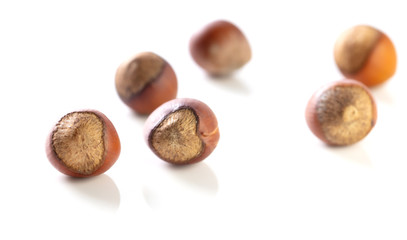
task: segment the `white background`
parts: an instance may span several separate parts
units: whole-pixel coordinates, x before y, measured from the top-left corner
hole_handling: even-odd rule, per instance
[[[0,151],[0,239],[237,239],[407,239],[407,172],[406,111],[407,107],[406,78],[407,37],[405,24],[407,19],[403,1],[220,1],[40,1],[0,0]],[[141,51],[153,51],[164,57],[173,67],[179,80],[179,97],[191,97],[206,102],[217,115],[221,136],[218,147],[205,161],[188,167],[173,167],[159,160],[143,142],[142,129],[145,118],[132,113],[118,98],[114,85],[114,76],[117,66],[128,57]],[[341,32],[355,24],[369,24],[386,32],[394,42],[398,53],[398,70],[390,81],[372,90],[378,106],[378,122],[372,132],[361,142],[349,147],[335,148],[325,146],[309,131],[304,118],[305,106],[312,93],[325,83],[342,78],[333,61],[333,44]],[[89,179],[74,179],[64,176],[52,167],[45,155],[45,139],[52,126],[67,112],[86,108],[97,109],[106,114],[116,127],[122,143],[121,156],[114,166],[103,175]],[[249,64],[227,79],[212,80],[193,62],[188,49],[189,38],[204,25],[216,19],[230,20],[239,26],[248,38],[253,50],[253,57]]]

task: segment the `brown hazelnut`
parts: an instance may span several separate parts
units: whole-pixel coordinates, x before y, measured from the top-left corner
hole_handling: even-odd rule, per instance
[[[169,63],[167,62],[161,57],[151,52],[144,52],[134,56],[120,65],[117,70],[115,79],[116,89],[122,101],[137,113],[142,114],[150,114],[152,111],[165,102],[175,98],[177,94],[177,79],[175,73]]]
[[[382,32],[370,26],[362,25],[358,25],[347,30],[340,36],[336,42],[334,50],[334,55],[336,63],[339,69],[345,77],[360,81],[369,87],[379,85],[392,77],[396,70],[397,60],[396,51],[392,42],[388,36]]]
[[[157,156],[163,160],[173,164],[189,164],[198,162],[204,159],[213,151],[217,144],[219,139],[219,134],[218,125],[216,117],[210,108],[202,102],[194,99],[182,98],[184,99],[175,99],[165,103],[155,110],[148,118],[145,124],[144,131],[145,140],[150,148]]]
[[[99,111],[93,110],[83,110],[69,113],[60,119],[58,123],[54,126],[47,139],[46,148],[47,156],[52,165],[61,172],[72,177],[89,177],[98,175],[103,173],[109,169],[118,159],[120,152],[120,141],[117,133],[113,125],[107,117]]]
[[[330,83],[323,87],[314,94],[309,101],[306,110],[306,120],[309,127],[314,134],[324,142],[330,145],[349,145],[357,142],[365,137],[371,130],[375,124],[377,116],[376,104],[368,88],[359,82],[352,80],[343,80]]]
[[[247,39],[240,29],[233,24],[227,21],[220,20],[218,21],[212,22],[191,38],[190,43],[190,51],[193,58],[199,66],[200,66],[210,74],[216,76],[220,76],[229,74],[235,70],[240,68],[248,62],[251,58],[251,49]]]

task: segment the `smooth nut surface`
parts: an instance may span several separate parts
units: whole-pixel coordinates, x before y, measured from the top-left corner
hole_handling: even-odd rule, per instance
[[[190,51],[193,58],[197,63],[199,65],[211,75],[220,76],[229,74],[245,65],[251,58],[251,49],[248,40],[239,28],[230,22],[221,20],[209,24],[199,32],[192,37],[190,43]]]
[[[136,112],[140,114],[149,114],[156,108],[163,103],[176,97],[177,91],[177,79],[175,73],[170,65],[163,58],[152,52],[144,52],[136,55],[128,60],[123,62],[117,69],[115,80],[116,89],[121,100]]]
[[[160,158],[170,163],[177,164],[186,164],[198,162],[206,158],[215,148],[219,139],[219,132],[216,118],[214,114],[207,105],[197,100],[191,99],[175,99],[164,104],[154,111],[147,120],[144,129],[146,142],[155,154]]]
[[[349,145],[357,142],[364,138],[371,130],[375,124],[377,116],[376,107],[374,100],[367,88],[360,83],[352,80],[345,80],[331,83],[321,89],[314,94],[307,105],[306,114],[306,118],[308,125],[313,133],[323,141],[331,145]]]
[[[375,86],[387,80],[395,73],[397,60],[396,53],[394,46],[390,39],[382,32],[370,26],[360,25],[351,28],[341,34],[335,44],[334,55],[336,63],[339,69],[345,76],[362,82],[367,86]]]
[[[47,156],[51,163],[61,172],[70,176],[79,177],[85,177],[98,175],[104,172],[112,166],[119,156],[120,150],[120,142],[116,131],[111,123],[106,116],[99,112],[94,110],[86,110],[69,113],[60,119],[51,132],[47,140]]]

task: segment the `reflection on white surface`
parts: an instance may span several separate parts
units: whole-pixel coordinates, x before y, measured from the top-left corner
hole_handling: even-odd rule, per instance
[[[383,103],[390,105],[396,104],[395,103],[395,98],[394,93],[388,91],[390,90],[386,87],[388,83],[384,83],[384,84],[371,89],[371,91],[376,101],[376,104]]]
[[[170,174],[179,179],[185,183],[206,194],[211,195],[216,195],[218,191],[218,182],[216,176],[212,170],[207,164],[203,163],[196,164],[184,166],[178,166],[168,165],[168,169]]]
[[[209,202],[215,197],[218,191],[218,181],[216,176],[210,167],[204,163],[198,163],[187,166],[178,166],[166,165],[153,175],[149,175],[145,182],[142,190],[146,201],[149,206],[154,209],[159,209],[172,210],[189,208],[193,209],[199,206],[201,207]]]
[[[248,86],[244,83],[245,81],[241,79],[236,75],[234,73],[230,75],[218,77],[207,76],[207,80],[212,82],[220,86],[232,91],[246,95],[250,95],[250,90]]]
[[[129,114],[132,119],[133,120],[140,126],[144,126],[144,124],[148,117],[148,115],[144,115],[136,113],[136,112],[129,108],[128,107]]]
[[[112,210],[117,210],[120,204],[120,193],[118,188],[114,182],[109,176],[105,174],[100,175],[95,177],[87,178],[76,178],[66,177],[65,181],[70,190],[75,193],[89,201],[93,204],[95,204],[103,208],[106,208]]]
[[[356,143],[356,144],[349,146],[343,146],[333,147],[327,146],[331,152],[336,154],[340,156],[343,160],[344,159],[369,167],[372,167],[372,163],[366,151],[361,144]]]

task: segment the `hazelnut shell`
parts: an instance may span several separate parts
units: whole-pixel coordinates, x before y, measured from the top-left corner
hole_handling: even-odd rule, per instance
[[[335,61],[342,74],[347,78],[353,79],[361,82],[367,86],[371,87],[379,85],[391,78],[395,73],[397,65],[397,57],[396,50],[393,43],[387,35],[379,30],[370,26],[364,25],[359,25],[351,28],[344,32],[338,39],[335,44],[334,53]]]
[[[218,123],[216,117],[212,110],[204,103],[198,100],[187,98],[179,98],[166,102],[154,111],[147,119],[144,128],[144,138],[147,144],[154,153],[163,160],[170,163],[183,165],[184,164],[192,164],[201,161],[211,154],[217,145],[220,135],[219,136]],[[198,118],[197,134],[204,144],[203,152],[198,156],[188,161],[175,163],[161,157],[154,149],[150,141],[150,137],[155,128],[170,114],[182,108],[189,108],[193,110]]]
[[[136,55],[121,64],[118,68],[116,72],[115,82],[117,91],[120,98],[123,102],[137,113],[145,115],[149,114],[159,106],[165,102],[175,98],[177,94],[178,84],[176,75],[170,64],[161,57],[151,52],[144,52]],[[156,63],[152,68],[157,68],[157,64],[163,66],[158,69],[153,69],[150,67],[134,67],[136,61],[147,61],[143,59],[161,61],[161,65]],[[136,92],[131,91],[129,88],[136,81],[141,81],[146,81],[143,87]],[[146,79],[140,79],[142,78],[148,78]]]
[[[306,107],[305,115],[307,124],[312,132],[321,140],[325,143],[329,145],[337,145],[328,140],[322,130],[320,121],[319,121],[316,107],[321,95],[326,91],[334,87],[348,87],[356,86],[360,87],[365,90],[369,97],[371,101],[372,107],[372,122],[371,120],[372,128],[375,124],[377,119],[377,110],[375,102],[373,97],[368,88],[363,84],[357,81],[350,79],[345,79],[343,80],[331,82],[325,85],[313,94]]]
[[[246,64],[251,58],[251,49],[248,40],[240,29],[229,21],[219,20],[209,24],[200,31],[194,35],[192,37],[190,41],[190,52],[195,62],[210,74],[216,76],[220,76],[227,75],[240,68]]]
[[[105,147],[104,160],[101,166],[92,173],[88,175],[83,174],[70,170],[59,158],[54,150],[52,141],[53,135],[56,129],[56,124],[50,132],[46,140],[46,151],[48,159],[53,166],[60,172],[69,176],[81,178],[88,177],[96,176],[101,174],[107,171],[111,167],[112,167],[117,160],[120,154],[121,148],[119,137],[113,125],[109,119],[102,113],[96,110],[82,110],[76,112],[86,112],[93,113],[98,116],[103,123],[104,129],[104,141]]]

